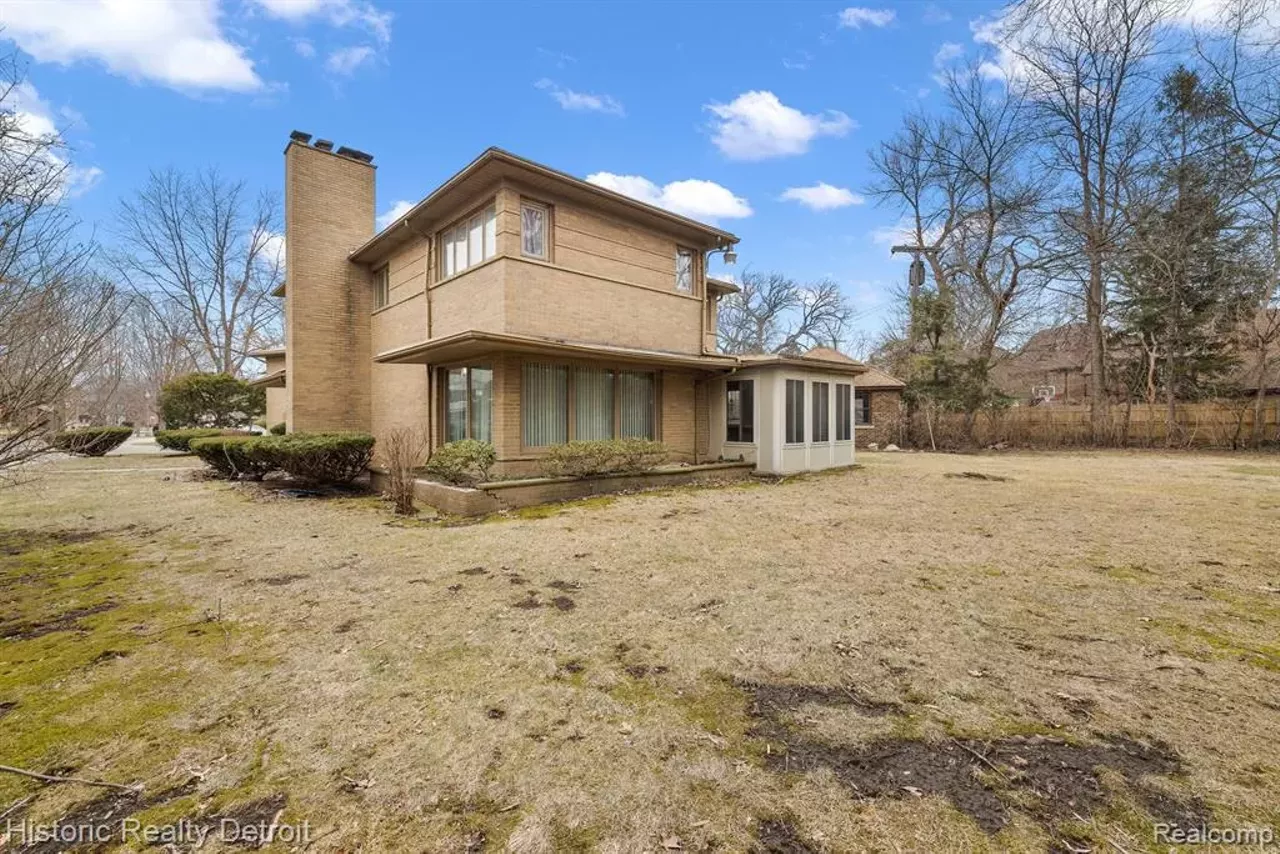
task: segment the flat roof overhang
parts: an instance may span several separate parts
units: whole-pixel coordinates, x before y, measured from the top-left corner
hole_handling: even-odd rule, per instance
[[[473,330],[418,343],[376,354],[373,361],[384,364],[404,364],[451,363],[496,353],[519,353],[611,361],[641,365],[683,367],[710,370],[731,370],[739,366],[739,359],[729,356],[697,355],[611,346],[511,334],[483,332]]]
[[[286,371],[282,369],[249,381],[249,385],[254,387],[273,388],[286,387]]]

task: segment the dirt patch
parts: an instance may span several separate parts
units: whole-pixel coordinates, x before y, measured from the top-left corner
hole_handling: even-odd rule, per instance
[[[1010,477],[974,471],[963,471],[961,472],[949,472],[944,474],[944,477],[955,479],[967,479],[997,482],[1007,482],[1013,480]]]
[[[85,837],[96,839],[101,835],[115,841],[123,819],[141,811],[167,803],[192,794],[196,791],[198,781],[194,778],[181,785],[165,789],[150,795],[142,791],[112,791],[72,809],[57,819],[60,825],[81,828]],[[16,854],[57,854],[67,849],[66,843],[56,839],[32,842],[14,850]]]
[[[97,532],[78,530],[59,530],[53,531],[31,530],[0,530],[0,555],[7,556],[21,555],[25,552],[87,542],[102,536]]]
[[[109,600],[97,604],[64,612],[48,620],[36,621],[14,621],[7,623],[0,623],[0,639],[29,640],[55,632],[83,629],[78,623],[82,618],[105,612],[118,606],[114,601]]]
[[[0,718],[2,718],[18,706],[17,701],[0,701]]]
[[[273,795],[247,802],[224,812],[197,819],[193,823],[205,828],[209,828],[211,837],[215,836],[225,820],[229,825],[240,829],[243,838],[225,840],[228,845],[245,848],[259,848],[279,814],[286,806],[287,796],[281,792]],[[251,826],[255,829],[253,833],[246,833],[245,830]]]
[[[107,649],[95,656],[89,664],[96,665],[129,657],[130,653],[126,651]]]
[[[530,592],[527,597],[516,602],[511,606],[518,609],[531,610],[540,608],[544,605],[533,592]]]
[[[760,821],[755,830],[756,842],[752,849],[752,854],[817,854],[818,850],[806,841],[792,823],[777,818]]]
[[[249,583],[258,583],[270,586],[285,586],[300,580],[304,580],[310,578],[309,574],[295,573],[287,573],[253,580]]]
[[[736,681],[735,686],[749,695],[752,701],[749,713],[755,717],[777,722],[782,714],[796,711],[804,705],[817,705],[827,707],[853,707],[863,714],[882,715],[902,711],[896,703],[878,701],[867,698],[855,689],[841,686],[835,687],[798,684],[783,684]]]
[[[551,600],[551,604],[558,610],[564,612],[571,611],[576,608],[576,602],[570,597],[561,595],[555,597]]]
[[[559,580],[555,580],[546,585],[549,588],[565,592],[580,591],[583,587],[582,582]]]
[[[462,570],[458,573],[467,576],[481,576],[489,574],[489,570],[483,567],[478,566]]]

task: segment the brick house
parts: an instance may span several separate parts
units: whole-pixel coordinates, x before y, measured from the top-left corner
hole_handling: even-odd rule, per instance
[[[705,275],[709,255],[731,251],[739,239],[731,233],[646,204],[492,147],[384,229],[375,230],[375,168],[369,155],[294,131],[285,150],[286,283],[278,292],[285,301],[285,348],[256,353],[267,363],[268,423],[286,422],[289,431],[364,430],[380,437],[401,426],[425,431],[430,449],[466,437],[492,443],[501,474],[533,472],[550,446],[577,439],[648,437],[665,443],[674,461],[693,463],[746,457],[768,472],[787,472],[853,462],[855,383],[868,369],[854,360],[780,356],[734,357],[716,351],[717,303],[736,287]]]

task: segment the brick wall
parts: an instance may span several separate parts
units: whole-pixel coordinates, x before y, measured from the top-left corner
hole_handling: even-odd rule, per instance
[[[898,390],[871,390],[871,426],[855,426],[855,446],[862,449],[871,443],[876,443],[882,448],[888,443],[902,444],[902,392]]]
[[[371,282],[367,271],[348,262],[347,254],[374,234],[374,167],[293,141],[285,150],[286,265],[288,280],[285,302],[288,382],[288,425],[291,430],[370,429],[371,373]]]

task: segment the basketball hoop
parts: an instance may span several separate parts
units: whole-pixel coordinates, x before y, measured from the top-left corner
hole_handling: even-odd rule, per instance
[[[1056,387],[1053,385],[1036,385],[1031,388],[1033,402],[1034,401],[1045,403],[1052,402],[1056,396]]]

